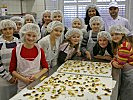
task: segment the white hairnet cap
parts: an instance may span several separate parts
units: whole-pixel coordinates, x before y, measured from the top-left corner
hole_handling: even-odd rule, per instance
[[[76,33],[80,35],[81,37],[83,33],[82,32],[82,31],[76,28],[72,28],[68,30],[65,35],[65,38],[68,39]]]
[[[22,18],[18,16],[14,16],[14,17],[9,18],[16,23],[17,22],[21,22],[19,23],[23,24],[23,18]]]
[[[121,25],[113,25],[115,26],[111,26],[109,30],[110,34],[113,33],[125,34],[126,36],[129,32],[129,30],[123,26]]]
[[[49,23],[47,27],[47,30],[50,34],[53,30],[54,29],[57,27],[62,27],[64,32],[64,27],[62,23],[59,21],[53,21]]]
[[[110,41],[110,43],[112,39],[110,33],[106,31],[103,31],[99,32],[97,36],[97,40],[100,38],[98,37],[103,37]]]
[[[100,29],[103,29],[104,25],[104,23],[103,19],[99,16],[95,16],[91,18],[89,22],[90,26],[91,27],[93,23],[97,22],[100,23]]]
[[[7,19],[0,21],[0,30],[2,30],[2,29],[11,27],[15,29],[16,30],[17,29],[16,24],[16,23],[11,20]]]
[[[45,10],[42,14],[42,16],[43,18],[44,14],[49,13],[51,14],[51,11],[49,10]]]
[[[91,8],[93,8],[97,10],[98,12],[98,8],[96,4],[89,4],[88,6],[87,4],[86,11]]]
[[[79,21],[81,24],[81,29],[84,28],[85,24],[83,19],[78,17],[76,19],[75,17],[72,21],[72,25],[75,21]]]
[[[37,34],[37,40],[36,41],[40,39],[41,35],[40,33],[40,29],[38,25],[33,23],[28,23],[24,25],[20,30],[19,35],[20,33],[20,37],[23,43],[25,40],[24,38],[26,33],[31,32],[33,32]]]
[[[55,17],[58,13],[63,19],[63,14],[61,10],[53,10],[51,16],[52,21],[54,19],[54,15]]]
[[[24,19],[24,25],[27,18],[28,19],[32,19],[34,24],[35,22],[35,17],[34,19],[33,15],[29,14],[27,14],[23,17]]]

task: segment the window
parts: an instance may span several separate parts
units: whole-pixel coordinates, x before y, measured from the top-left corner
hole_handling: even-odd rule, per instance
[[[73,18],[78,17],[82,18],[84,19],[86,11],[86,9],[85,11],[86,7],[89,3],[93,3],[97,4],[97,5],[99,8],[100,15],[104,18],[108,16],[109,16],[108,10],[108,6],[111,1],[117,1],[119,5],[119,15],[125,17],[125,11],[126,7],[125,4],[126,0],[64,0],[64,14],[65,26],[70,27],[71,27],[71,22]]]

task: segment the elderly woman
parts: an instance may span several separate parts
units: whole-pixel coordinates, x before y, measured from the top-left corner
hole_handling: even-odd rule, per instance
[[[63,32],[64,28],[63,24],[59,21],[52,21],[52,22],[48,24],[47,29],[47,30],[50,34],[44,37],[40,40],[38,42],[40,45],[44,50],[46,54],[46,59],[49,65],[49,68],[51,68],[56,65],[57,65],[57,60],[59,48],[60,42],[61,44],[60,37]]]
[[[84,19],[85,21],[86,26],[87,24],[87,33],[90,29],[91,31],[91,28],[89,24],[90,19],[95,16],[100,16],[99,12],[98,11],[98,7],[94,4],[89,4],[86,8],[86,15]]]
[[[42,22],[41,33],[41,37],[43,37],[47,35],[46,29],[48,24],[51,22],[51,11],[49,10],[45,10],[42,15]]]
[[[97,41],[97,37],[98,31],[99,33],[102,29],[104,24],[102,18],[98,16],[95,16],[91,18],[89,23],[91,28],[93,29],[91,30],[86,34],[84,34],[83,39],[81,45],[81,51],[84,57],[85,55],[87,59],[91,59],[91,57],[93,53],[92,54],[93,48],[94,46]]]
[[[20,30],[23,25],[23,19],[22,18],[18,16],[15,16],[10,19],[15,22],[17,27],[17,31],[16,29],[13,35],[14,36],[18,38],[19,40],[20,38],[19,34],[18,34]]]
[[[113,57],[112,49],[111,45],[111,41],[112,39],[110,33],[105,31],[102,31],[98,33],[97,37],[97,41],[94,47],[93,48],[93,54],[94,58],[99,59],[107,60],[111,61]]]
[[[36,23],[34,18],[33,15],[29,14],[27,14],[23,17],[24,19],[24,24],[31,23]]]
[[[48,68],[48,63],[46,62],[45,55],[43,50],[36,42],[40,37],[40,30],[39,26],[33,23],[27,23],[21,28],[20,32],[20,36],[22,40],[23,43],[19,45],[13,49],[12,54],[10,65],[10,71],[14,77],[16,77],[18,80],[18,91],[22,90],[24,88],[29,84],[46,72]]]
[[[0,37],[0,77],[1,75],[0,80],[0,100],[7,100],[17,93],[16,91],[17,91],[16,85],[13,85],[9,83],[10,82],[13,81],[11,82],[15,82],[15,79],[13,79],[12,75],[6,72],[9,72],[10,58],[11,60],[12,49],[18,44],[18,40],[17,38],[13,36],[14,31],[17,29],[16,25],[13,21],[6,19],[7,20],[2,20],[0,23],[0,30],[2,34]],[[10,81],[8,82],[6,81]]]

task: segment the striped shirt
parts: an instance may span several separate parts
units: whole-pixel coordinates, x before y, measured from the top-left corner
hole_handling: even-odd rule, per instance
[[[125,41],[120,45],[120,46],[118,50],[118,56],[117,60],[119,64],[124,65],[122,64],[129,63],[131,65],[133,65],[133,48],[129,42]]]
[[[1,36],[0,37],[0,77],[1,77],[9,81],[12,77],[9,72],[8,69],[9,71],[9,65],[11,57],[11,52],[14,47],[16,47],[16,46],[18,43],[18,39],[14,37],[12,41],[10,41],[10,42],[3,39],[3,35]]]

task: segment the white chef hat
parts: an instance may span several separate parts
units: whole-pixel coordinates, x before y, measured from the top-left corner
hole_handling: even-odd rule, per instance
[[[121,25],[115,25],[111,26],[109,30],[110,34],[113,33],[125,34],[126,36],[129,32],[128,29]]]
[[[29,14],[26,14],[24,17],[24,24],[27,24],[25,23],[26,19],[32,19],[34,24],[35,22],[35,17],[34,19],[33,15]]]
[[[83,33],[82,32],[82,31],[76,28],[72,28],[68,30],[65,35],[65,38],[68,39],[76,33],[80,35],[81,37]]]
[[[132,31],[130,32],[129,32],[127,36],[133,36],[133,31]]]
[[[26,24],[21,28],[19,33],[20,35],[20,37],[23,43],[25,40],[25,34],[28,32],[33,32],[37,34],[37,40],[36,41],[40,39],[41,35],[40,33],[40,29],[38,25],[33,23],[28,23]]]
[[[84,28],[85,24],[83,19],[78,17],[74,18],[72,21],[72,25],[75,21],[79,21],[81,24],[81,29]]]
[[[5,28],[11,27],[14,28],[15,31],[17,29],[16,24],[16,23],[11,20],[7,19],[0,21],[0,30],[1,30]]]
[[[93,8],[97,10],[98,12],[98,8],[96,4],[89,4],[88,6],[87,4],[86,11],[91,8]]]
[[[112,40],[110,33],[106,31],[102,31],[100,32],[99,32],[97,36],[97,40],[100,38],[98,37],[103,37],[110,41]]]
[[[95,16],[91,18],[89,22],[90,26],[91,27],[93,23],[98,22],[100,23],[100,29],[103,29],[104,25],[104,23],[103,19],[99,16]]]
[[[109,8],[112,7],[118,7],[118,3],[114,1],[109,3]]]
[[[53,20],[55,15],[59,14],[63,19],[63,14],[61,10],[53,10],[51,16],[52,21]]]
[[[64,27],[62,23],[59,21],[53,21],[49,23],[47,27],[47,30],[50,34],[53,30],[54,29],[57,27],[62,27],[64,32]]]
[[[18,16],[14,16],[10,18],[10,19],[16,23],[16,22],[20,22],[22,25],[24,20],[22,19],[24,18],[22,18]]]

